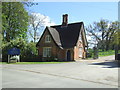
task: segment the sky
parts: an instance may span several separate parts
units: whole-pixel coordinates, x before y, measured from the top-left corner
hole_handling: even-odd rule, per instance
[[[62,22],[62,15],[64,14],[68,14],[68,23],[80,22],[83,21],[85,25],[85,26],[89,26],[88,25],[93,23],[94,21],[98,21],[97,22],[101,20],[102,19],[106,19],[112,21],[116,21],[118,18],[118,2],[38,2],[38,5],[30,7],[29,10],[30,12],[39,14],[47,16],[51,22],[57,24],[61,24]]]
[[[29,12],[35,15],[37,15],[38,19],[38,20],[45,17],[45,16],[48,17],[44,20],[45,22],[44,26],[61,25],[62,23],[62,15],[64,14],[68,14],[68,23],[82,22],[80,21],[84,22],[84,26],[87,27],[91,24],[93,24],[93,22],[98,22],[102,19],[105,19],[111,21],[117,21],[118,19],[118,2],[38,2],[37,1],[38,5],[33,6],[29,8],[28,9]],[[43,31],[44,30],[38,30],[40,31],[38,37],[42,35]],[[91,37],[89,36],[87,36],[87,40],[91,40]]]

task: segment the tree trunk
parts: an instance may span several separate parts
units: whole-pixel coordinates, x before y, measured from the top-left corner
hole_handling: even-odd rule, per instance
[[[108,51],[109,50],[110,42],[108,41],[106,41],[105,46],[105,50]]]
[[[102,51],[106,50],[105,49],[104,42],[102,40]]]

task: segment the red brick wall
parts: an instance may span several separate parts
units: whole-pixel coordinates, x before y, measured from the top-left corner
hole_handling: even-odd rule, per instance
[[[51,55],[51,56],[56,57],[57,57],[57,51],[58,45],[57,47],[55,43],[52,38],[51,36],[51,42],[50,43],[46,43],[45,40],[46,35],[49,35],[49,33],[47,29],[44,34],[39,43],[39,47],[37,47],[39,52],[37,53],[41,56],[43,56],[43,47],[51,47],[51,52],[52,50]]]
[[[48,30],[46,30],[42,38],[41,39],[40,43],[39,41],[38,54],[41,56],[43,56],[43,47],[51,47],[52,49],[51,55],[52,57],[56,57],[60,60],[63,61],[61,60],[66,60],[67,58],[67,51],[70,50],[71,54],[71,59],[74,60],[81,58],[85,58],[86,56],[86,54],[85,47],[84,47],[82,42],[78,41],[76,46],[74,48],[66,49],[60,49],[55,43],[53,39],[52,39],[50,43],[45,43],[45,36],[48,35],[49,35],[49,34]],[[83,56],[81,57],[79,57],[79,48],[82,47],[83,49],[83,51],[81,52]],[[42,58],[45,59],[47,58]]]
[[[77,45],[74,47],[74,58],[75,60],[79,59],[86,58],[86,53],[85,48],[82,42],[78,41]],[[82,52],[79,52],[79,48],[82,48]],[[82,53],[82,57],[79,57],[79,53]]]
[[[58,56],[58,57],[60,60],[64,60],[67,61],[67,51],[70,50],[71,54],[71,60],[74,60],[74,49],[72,48],[68,49],[63,49],[65,50],[59,49]]]
[[[58,54],[58,59],[61,61],[66,59],[66,50],[58,49],[57,56]]]

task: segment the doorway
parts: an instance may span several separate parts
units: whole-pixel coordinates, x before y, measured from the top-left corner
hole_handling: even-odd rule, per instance
[[[71,61],[71,53],[69,49],[67,52],[67,61]]]

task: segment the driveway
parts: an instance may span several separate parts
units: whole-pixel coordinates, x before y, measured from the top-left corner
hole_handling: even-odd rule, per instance
[[[118,88],[118,68],[117,63],[114,59],[114,57],[113,55],[108,57],[103,57],[97,60],[81,60],[74,62],[63,63],[57,64],[40,64],[22,65],[9,64],[1,65],[2,71],[2,87],[5,88]]]

